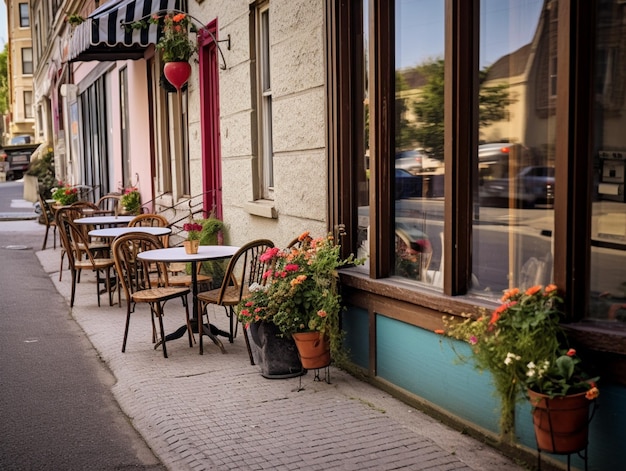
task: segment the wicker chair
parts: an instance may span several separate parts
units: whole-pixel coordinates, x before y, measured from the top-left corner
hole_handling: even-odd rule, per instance
[[[233,343],[236,336],[238,323],[234,307],[247,295],[249,286],[253,283],[263,283],[263,275],[269,266],[260,260],[260,256],[269,248],[274,247],[273,241],[261,239],[246,243],[229,261],[221,287],[198,294],[198,299],[201,304],[201,310],[206,317],[209,324],[207,306],[211,304],[223,306],[230,321],[229,343]],[[244,336],[251,363],[254,364],[247,333],[244,328]]]
[[[112,248],[116,269],[121,281],[127,302],[127,313],[122,348],[122,352],[125,352],[131,316],[137,303],[146,303],[150,306],[152,326],[152,342],[157,343],[157,332],[155,322],[155,315],[159,321],[160,338],[164,357],[168,357],[163,323],[164,305],[170,299],[181,298],[185,311],[185,317],[190,347],[193,347],[193,335],[190,320],[187,296],[190,292],[189,288],[172,287],[168,285],[168,277],[165,263],[143,261],[136,256],[143,251],[163,248],[160,238],[151,234],[133,232],[118,237],[114,240]],[[152,276],[155,269],[157,270],[156,276]]]

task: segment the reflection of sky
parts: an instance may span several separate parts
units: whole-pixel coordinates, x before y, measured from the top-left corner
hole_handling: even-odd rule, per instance
[[[537,26],[540,11],[543,5],[543,0],[481,0],[480,5],[480,36],[480,59],[481,67],[491,65],[502,56],[510,53],[531,42]],[[396,0],[396,54],[397,68],[403,68],[417,65],[427,59],[444,57],[444,0]]]

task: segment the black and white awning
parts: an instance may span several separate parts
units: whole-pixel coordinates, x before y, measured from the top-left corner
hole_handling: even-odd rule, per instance
[[[186,3],[181,0],[120,0],[107,2],[92,12],[86,20],[75,28],[69,43],[68,61],[109,61],[142,58],[145,50],[150,44],[156,44],[160,34],[160,27],[156,24],[151,24],[145,29],[130,29],[122,26],[142,19],[162,10],[180,10],[181,4]]]

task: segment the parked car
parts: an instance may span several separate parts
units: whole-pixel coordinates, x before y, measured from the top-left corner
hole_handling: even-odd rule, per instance
[[[539,204],[548,205],[553,205],[554,201],[555,173],[554,167],[548,166],[526,166],[513,178],[482,179],[480,187],[480,197],[483,199],[510,199],[512,195],[509,190],[511,182],[514,186],[515,192],[513,196],[515,200],[519,202],[525,207],[534,207]]]
[[[29,166],[31,156],[35,150],[39,147],[39,144],[22,144],[20,145],[15,145],[7,146],[0,150],[0,171],[5,173],[6,177],[6,180],[12,180],[21,179]]]
[[[409,198],[414,197],[422,197],[422,190],[423,180],[421,176],[412,174],[403,169],[395,168],[395,199]]]
[[[424,152],[419,150],[410,150],[408,151],[403,151],[396,154],[395,164],[395,168],[405,170],[410,173],[415,175],[421,173],[434,171],[443,166],[443,161],[431,157]]]

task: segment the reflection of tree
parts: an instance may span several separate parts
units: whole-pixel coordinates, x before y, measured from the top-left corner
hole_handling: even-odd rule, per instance
[[[413,103],[412,107],[416,117],[416,123],[409,122],[405,113],[407,106],[403,100],[397,100],[396,107],[396,146],[401,147],[408,147],[416,141],[431,154],[439,157],[443,156],[444,140],[444,61],[440,59],[433,59],[411,69],[397,73],[396,92],[419,87],[419,98]],[[487,86],[481,86],[479,98],[479,118],[481,127],[505,119],[508,115],[508,106],[514,101],[509,95],[509,83]],[[488,68],[480,72],[480,80],[482,85],[488,73]]]
[[[396,72],[396,93],[395,116],[395,144],[397,149],[405,149],[410,147],[416,140],[415,129],[411,126],[407,117],[407,102],[406,98],[402,98],[403,93],[410,89],[408,84],[404,76],[400,72]]]

